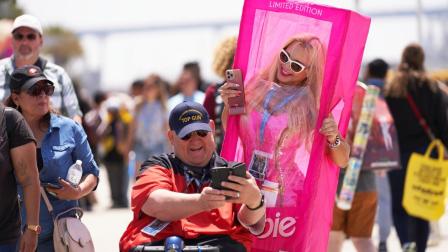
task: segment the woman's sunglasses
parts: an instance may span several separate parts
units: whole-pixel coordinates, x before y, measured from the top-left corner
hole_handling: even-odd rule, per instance
[[[42,85],[41,85],[38,84],[34,85],[27,90],[27,92],[30,96],[34,96],[35,97],[39,96],[44,92],[46,96],[51,96],[54,92],[54,87],[55,86],[46,84]]]
[[[203,138],[204,137],[208,135],[209,131],[203,130],[197,130],[199,131],[194,131],[186,135],[182,138],[181,139],[185,141],[189,140],[193,135],[193,134],[197,134],[199,136]]]
[[[37,37],[37,35],[33,33],[26,34],[26,35],[19,33],[14,33],[13,36],[14,40],[19,41],[21,41],[26,38],[26,39],[30,41],[34,41]]]
[[[285,49],[282,49],[280,53],[280,61],[285,64],[288,64],[289,62],[289,66],[292,71],[296,73],[299,73],[303,71],[306,67],[306,66],[301,63],[297,61],[291,60],[291,59],[289,55],[286,51]]]

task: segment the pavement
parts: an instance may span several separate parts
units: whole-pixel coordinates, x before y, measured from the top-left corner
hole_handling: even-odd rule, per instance
[[[109,188],[106,170],[102,168],[100,174],[100,183],[97,189],[96,194],[98,202],[94,207],[93,211],[85,213],[83,219],[84,222],[90,230],[95,246],[97,252],[114,252],[119,251],[118,246],[119,240],[132,218],[132,212],[128,209],[110,209],[111,204]],[[442,237],[438,245],[428,248],[426,252],[448,252],[448,207],[446,213],[439,222]],[[399,252],[401,251],[398,237],[393,229],[388,241],[388,247],[390,252]],[[357,252],[350,240],[345,240],[342,251],[345,252]],[[378,227],[375,225],[373,233],[373,241],[376,246],[378,243]]]

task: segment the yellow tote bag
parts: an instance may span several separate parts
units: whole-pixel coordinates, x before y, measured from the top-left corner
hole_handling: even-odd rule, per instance
[[[430,144],[424,155],[417,153],[412,154],[407,167],[403,199],[402,203],[404,208],[408,214],[417,217],[428,220],[437,220],[443,215],[445,208],[445,202],[447,186],[448,170],[448,160],[444,158],[444,148],[443,144],[440,140],[435,139]],[[434,148],[438,148],[439,159],[431,158],[430,155]]]

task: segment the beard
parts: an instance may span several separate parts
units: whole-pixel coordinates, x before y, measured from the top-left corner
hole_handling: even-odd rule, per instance
[[[20,46],[18,51],[14,53],[16,58],[21,60],[28,61],[33,59],[37,56],[38,52],[34,52],[32,48],[31,47],[22,45],[23,46]],[[32,63],[34,63],[33,61]]]

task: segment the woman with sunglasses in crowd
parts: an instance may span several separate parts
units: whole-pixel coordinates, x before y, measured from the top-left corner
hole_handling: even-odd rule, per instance
[[[317,120],[325,60],[325,48],[318,37],[306,34],[302,34],[291,38],[280,50],[269,67],[250,80],[245,86],[246,114],[240,117],[239,125],[240,129],[245,129],[243,134],[239,134],[244,146],[244,159],[252,175],[257,178],[259,185],[269,187],[277,193],[273,199],[267,199],[268,207],[275,207],[295,206],[302,191],[307,167],[298,167],[298,164],[308,164],[314,132]],[[325,136],[328,143],[326,152],[336,165],[343,168],[348,164],[349,148],[339,133],[337,124],[331,114],[322,122],[324,123],[318,132]],[[238,84],[226,83],[221,89],[221,93],[225,106],[222,117],[225,126],[228,113],[229,103],[229,98],[239,96],[241,91],[235,90]]]
[[[54,113],[50,110],[50,97],[54,91],[54,84],[44,76],[39,67],[28,65],[23,67],[15,69],[11,77],[10,87],[11,95],[6,102],[8,106],[16,108],[23,116],[30,127],[37,142],[37,162],[39,170],[41,185],[45,185],[45,190],[54,210],[54,216],[78,205],[78,199],[88,194],[97,186],[99,171],[87,141],[86,135],[81,126],[70,119]],[[38,246],[37,251],[54,251],[53,242],[53,220],[43,200],[41,200],[39,222],[41,226],[41,232],[38,239]],[[66,179],[69,167],[78,160],[81,160],[83,172],[81,182],[77,185],[70,184]],[[21,208],[22,223],[26,223],[25,209]],[[67,216],[74,216],[75,212],[67,212]],[[20,187],[18,194],[22,194]]]

